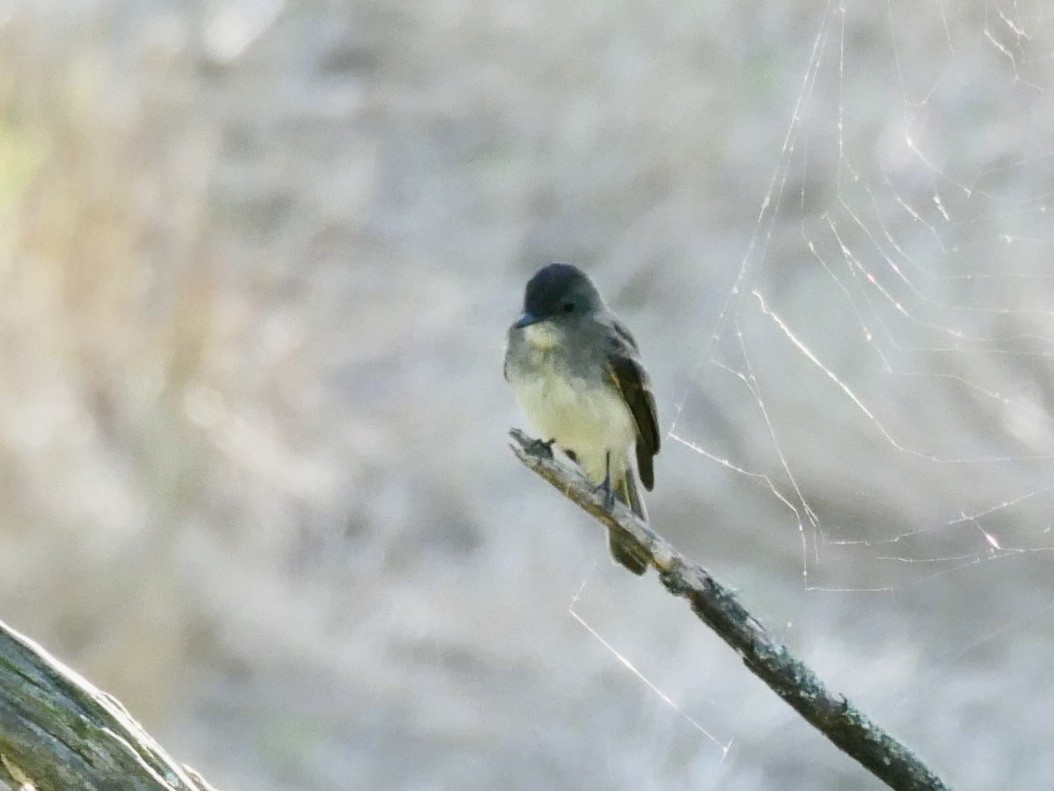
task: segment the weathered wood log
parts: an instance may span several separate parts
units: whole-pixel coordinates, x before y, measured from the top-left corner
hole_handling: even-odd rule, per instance
[[[22,791],[215,791],[196,772],[172,760],[114,697],[101,691],[28,638],[0,623],[0,781]]]

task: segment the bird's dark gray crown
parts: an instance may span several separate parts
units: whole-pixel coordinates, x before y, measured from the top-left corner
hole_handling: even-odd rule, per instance
[[[526,286],[524,301],[524,311],[540,318],[569,314],[581,314],[603,305],[603,301],[597,289],[587,275],[575,266],[564,263],[554,263],[540,269],[531,279]]]

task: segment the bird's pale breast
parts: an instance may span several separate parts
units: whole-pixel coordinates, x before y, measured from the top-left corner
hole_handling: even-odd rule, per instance
[[[598,483],[604,479],[608,450],[614,465],[624,463],[635,437],[635,426],[632,415],[624,401],[607,382],[600,362],[596,362],[596,370],[572,372],[554,347],[546,343],[548,336],[540,333],[533,344],[529,335],[514,348],[510,342],[510,354],[515,355],[515,363],[509,367],[510,380],[520,405],[543,440],[555,439],[561,449],[573,451],[587,476]],[[616,479],[621,475],[621,470],[616,469],[611,471]]]

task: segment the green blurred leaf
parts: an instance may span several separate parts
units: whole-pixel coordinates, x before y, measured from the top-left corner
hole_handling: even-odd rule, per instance
[[[0,125],[0,208],[8,209],[17,203],[35,178],[45,160],[46,146],[41,138],[10,124]]]

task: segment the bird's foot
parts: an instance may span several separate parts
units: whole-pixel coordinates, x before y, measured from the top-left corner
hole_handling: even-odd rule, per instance
[[[603,495],[604,499],[603,503],[604,507],[607,511],[613,511],[616,500],[615,492],[611,484],[610,477],[606,477],[604,481],[595,487],[595,490]]]
[[[596,491],[602,492],[604,496],[604,506],[606,510],[613,511],[616,498],[612,482],[610,468],[610,450],[606,458],[606,468],[605,477],[601,484],[596,487]]]
[[[533,440],[525,446],[525,450],[529,453],[541,456],[548,459],[553,459],[552,447],[555,442],[555,438],[546,441],[537,438]]]

